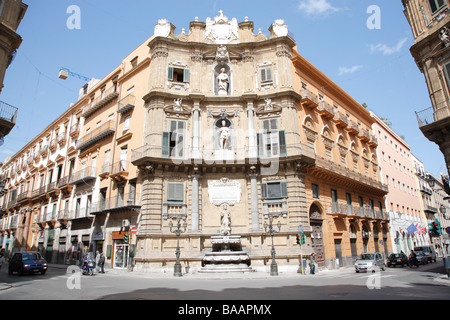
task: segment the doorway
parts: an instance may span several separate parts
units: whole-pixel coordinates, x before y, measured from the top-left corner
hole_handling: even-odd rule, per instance
[[[323,221],[319,207],[314,203],[310,208],[310,223],[312,230],[311,237],[312,249],[315,254],[316,262],[320,268],[325,266],[325,257],[323,237]]]
[[[128,266],[129,244],[125,244],[123,240],[115,240],[114,245],[114,261],[113,268],[116,269],[126,269]]]

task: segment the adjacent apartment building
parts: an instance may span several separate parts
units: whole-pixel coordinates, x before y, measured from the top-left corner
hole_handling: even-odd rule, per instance
[[[282,267],[298,269],[300,250],[295,237],[301,228],[306,235],[306,244],[301,248],[306,259],[314,252],[321,267],[334,268],[350,264],[357,255],[365,251],[391,252],[389,217],[383,200],[389,189],[381,181],[376,138],[371,127],[375,122],[368,111],[298,53],[294,37],[283,20],[276,20],[269,28],[269,34],[254,33],[253,21],[230,19],[220,11],[217,17],[191,21],[188,31],[175,36],[175,25],[164,19],[158,20],[154,34],[130,54],[102,80],[93,80],[81,90],[79,100],[36,138],[5,163],[3,173],[7,192],[2,198],[2,246],[8,250],[39,249],[55,262],[76,264],[84,252],[104,251],[108,267],[128,268],[131,261],[136,270],[149,272],[163,268],[172,268],[176,260],[175,250],[179,244],[181,267],[199,271],[207,264],[213,238],[221,233],[236,236],[248,256],[247,264],[255,270],[268,268],[272,258],[269,228],[274,227],[278,232],[273,235],[276,260]],[[173,227],[178,217],[183,232],[178,239]]]
[[[372,128],[378,139],[378,156],[380,160],[381,175],[384,183],[388,185],[389,191],[385,199],[387,209],[390,216],[391,235],[393,251],[396,253],[403,252],[408,255],[415,246],[429,244],[425,230],[426,226],[419,191],[410,147],[403,138],[398,135],[388,124],[375,114],[371,112],[372,117],[376,120]]]

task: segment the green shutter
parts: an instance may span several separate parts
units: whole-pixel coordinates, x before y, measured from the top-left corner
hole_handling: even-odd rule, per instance
[[[288,196],[287,186],[287,182],[282,182],[280,183],[281,193],[281,197],[283,198],[287,198]]]
[[[266,199],[267,197],[267,185],[268,184],[265,183],[261,184],[261,197],[262,199]]]
[[[188,69],[184,69],[183,82],[185,83],[189,83],[190,81],[190,70]]]
[[[162,158],[169,158],[170,154],[170,140],[171,136],[170,132],[163,132],[162,137]]]
[[[174,69],[173,67],[168,67],[168,81],[173,81]]]
[[[283,130],[281,131],[279,131],[279,138],[280,156],[282,157],[286,157],[287,155],[287,149],[286,144],[285,131]]]
[[[183,202],[183,195],[184,185],[181,183],[168,183],[167,188],[167,201],[170,202]]]

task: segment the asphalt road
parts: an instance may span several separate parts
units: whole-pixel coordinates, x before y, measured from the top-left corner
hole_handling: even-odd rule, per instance
[[[133,272],[110,270],[105,273],[92,276],[83,276],[77,272],[73,273],[62,266],[50,266],[46,275],[7,275],[7,265],[0,272],[0,300],[159,300],[176,301],[176,306],[185,306],[186,299],[195,303],[210,301],[258,301],[262,303],[295,300],[421,300],[450,300],[450,280],[445,279],[442,259],[437,262],[415,268],[388,268],[384,271],[373,273],[355,273],[352,268],[319,272],[314,275],[306,275],[281,273],[276,278],[261,272],[242,275],[211,275],[189,274],[177,279],[170,274],[145,274]],[[187,307],[183,311],[194,310]]]

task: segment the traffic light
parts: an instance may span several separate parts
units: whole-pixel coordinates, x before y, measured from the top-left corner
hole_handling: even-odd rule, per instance
[[[123,240],[125,244],[128,244],[129,243],[129,239],[130,233],[125,233],[127,234],[124,234]]]
[[[304,233],[301,233],[297,234],[296,238],[296,242],[298,245],[302,245],[306,243],[305,239],[305,235]]]
[[[442,235],[441,225],[437,218],[434,222],[429,223],[429,234],[432,236],[438,236]]]

